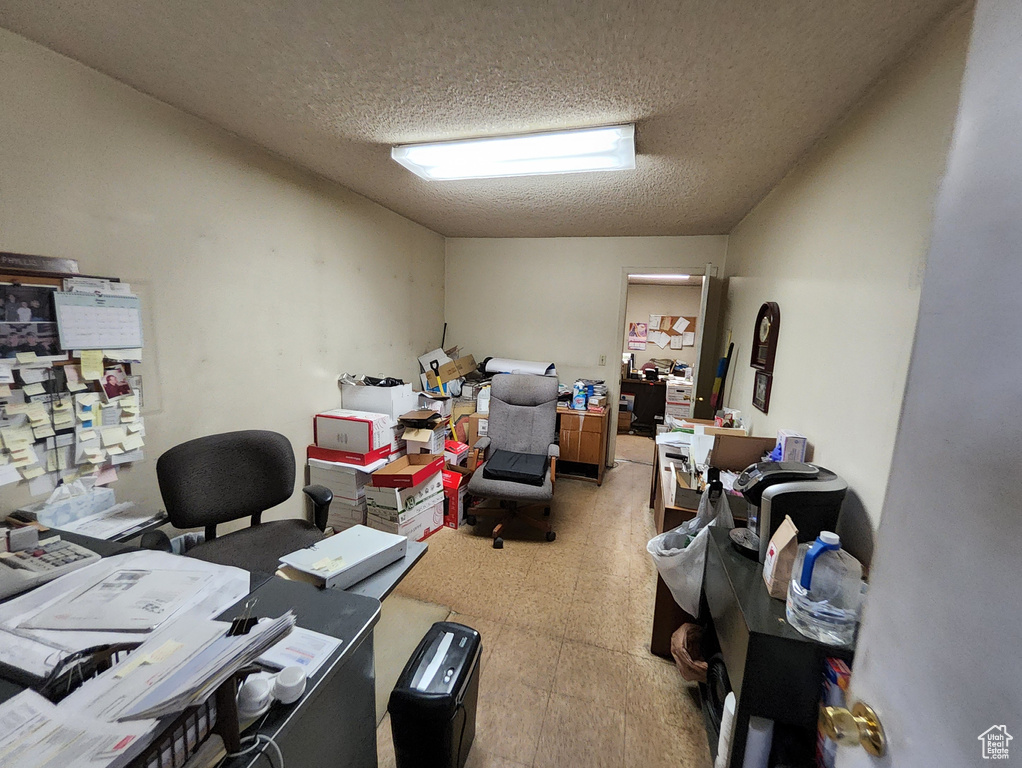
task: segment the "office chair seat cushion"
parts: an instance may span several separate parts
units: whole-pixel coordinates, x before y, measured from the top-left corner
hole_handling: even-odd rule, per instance
[[[525,502],[543,502],[550,501],[553,497],[553,486],[548,470],[545,475],[542,484],[538,486],[517,482],[492,479],[485,477],[485,472],[476,472],[472,475],[467,490],[469,494],[485,498],[500,499]]]
[[[210,562],[238,567],[251,571],[259,571],[272,574],[277,568],[281,556],[310,546],[323,538],[323,533],[312,523],[297,518],[263,523],[236,531],[190,549],[186,556]]]
[[[504,450],[496,450],[490,458],[484,464],[483,471],[484,479],[501,480],[539,486],[543,484],[549,462],[549,457],[545,455],[515,452]]]

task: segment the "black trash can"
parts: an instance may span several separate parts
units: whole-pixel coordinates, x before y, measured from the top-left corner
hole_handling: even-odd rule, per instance
[[[475,629],[452,622],[437,622],[427,632],[404,668],[390,696],[388,710],[390,714],[397,768],[464,768],[474,736],[479,682],[481,636]]]

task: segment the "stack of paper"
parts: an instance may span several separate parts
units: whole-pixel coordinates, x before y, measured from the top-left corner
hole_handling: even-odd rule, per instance
[[[0,760],[5,768],[35,768],[39,766],[59,765],[63,768],[102,768],[115,762],[122,763],[151,740],[152,720],[125,724],[112,724],[84,716],[69,718],[63,709],[54,705],[32,690],[28,689],[0,705]]]
[[[122,661],[98,677],[87,682],[60,704],[62,709],[79,710],[92,717],[108,722],[156,718],[178,713],[204,700],[239,669],[253,662],[290,632],[295,622],[295,614],[289,611],[276,619],[256,624],[247,634],[229,636],[230,622],[180,619],[161,628]]]

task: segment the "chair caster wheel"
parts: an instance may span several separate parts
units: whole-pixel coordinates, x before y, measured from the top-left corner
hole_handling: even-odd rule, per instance
[[[493,549],[502,549],[504,544],[502,537],[498,537],[493,540]]]
[[[551,508],[549,507],[545,507],[544,510],[543,515],[547,517],[550,516],[551,512]]]
[[[546,539],[548,542],[552,542],[555,540],[556,536],[556,532],[552,531],[550,531],[546,533]]]
[[[465,520],[466,524],[470,526],[475,526],[477,523],[477,518],[473,515],[466,515]]]

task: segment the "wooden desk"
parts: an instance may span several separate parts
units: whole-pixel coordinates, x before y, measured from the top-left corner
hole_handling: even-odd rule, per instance
[[[698,509],[700,494],[689,489],[678,489],[670,468],[671,459],[666,458],[666,453],[676,451],[672,446],[654,445],[654,463],[651,485],[651,501],[657,535],[676,527],[695,516]],[[696,620],[677,604],[663,579],[657,574],[657,582],[650,647],[651,653],[671,659],[670,647],[671,635],[684,623]]]
[[[559,455],[556,466],[558,478],[564,476],[590,480],[602,485],[606,461],[610,413],[609,408],[601,413],[589,411],[578,411],[563,407],[557,407],[558,423]],[[572,472],[573,465],[582,465],[575,469],[589,467],[591,472],[595,470],[595,477]]]

